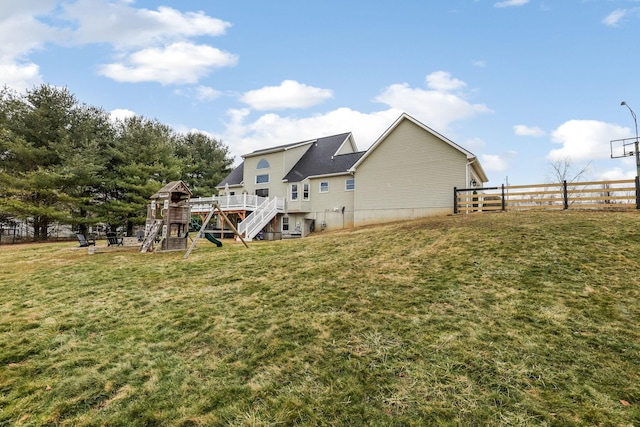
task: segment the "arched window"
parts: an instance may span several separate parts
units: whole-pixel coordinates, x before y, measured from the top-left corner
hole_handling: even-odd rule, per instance
[[[261,159],[258,163],[256,169],[267,169],[270,167],[269,162],[265,159]]]

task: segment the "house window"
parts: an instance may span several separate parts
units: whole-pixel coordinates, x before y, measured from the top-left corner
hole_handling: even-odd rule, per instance
[[[256,178],[256,184],[270,183],[269,182],[269,174],[263,174],[261,175],[257,175]]]
[[[282,220],[282,231],[289,231],[289,217],[283,217]]]
[[[270,166],[269,162],[267,160],[263,159],[261,159],[258,163],[256,167],[256,169],[268,169]]]
[[[355,179],[353,178],[349,179],[346,179],[345,184],[345,190],[348,191],[353,191],[355,188]]]
[[[292,184],[291,187],[291,200],[294,201],[298,200],[298,185],[296,184]]]
[[[309,201],[309,185],[310,184],[307,183],[303,184],[303,200]]]
[[[269,189],[267,188],[263,188],[265,189],[256,189],[254,194],[260,197],[269,197]]]
[[[320,193],[325,193],[329,192],[329,182],[325,181],[324,182],[320,182]]]

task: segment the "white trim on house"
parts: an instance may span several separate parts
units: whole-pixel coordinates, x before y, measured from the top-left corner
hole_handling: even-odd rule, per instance
[[[345,191],[350,192],[355,191],[355,177],[351,176],[353,177],[345,179]],[[348,182],[350,179],[353,183],[353,188],[347,188],[349,187]]]
[[[255,157],[275,153],[283,151],[286,151],[297,148],[317,142],[317,138],[311,140],[305,141],[291,145],[285,146],[276,147],[269,149],[260,150],[250,153],[242,155],[240,156],[244,159],[250,157]]]
[[[347,135],[347,136],[343,142],[334,154],[334,156],[341,155],[341,151],[342,152],[345,145],[345,144],[350,143],[351,149],[350,153],[354,152],[352,153],[358,152],[357,147],[355,141],[351,132]]]
[[[338,173],[329,174],[317,175],[309,176],[305,179],[315,179],[328,178],[340,176],[353,175],[353,173],[351,172],[340,172]]]

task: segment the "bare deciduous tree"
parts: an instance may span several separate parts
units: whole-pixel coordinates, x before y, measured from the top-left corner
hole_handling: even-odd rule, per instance
[[[566,157],[557,159],[549,164],[550,168],[550,175],[548,179],[548,183],[553,184],[561,184],[565,182],[570,183],[574,183],[586,179],[585,175],[590,171],[591,162],[588,162],[580,168],[576,167],[573,163],[570,158]],[[567,197],[571,199],[575,197],[580,197],[579,190],[586,188],[573,185],[568,185],[567,188],[568,192]],[[569,204],[573,204],[575,200],[570,200]]]
[[[550,171],[548,181],[550,183],[561,183],[565,181],[572,183],[581,179],[590,171],[591,162],[588,162],[580,168],[576,167],[570,158],[566,157],[565,158],[557,159],[550,163],[549,162]]]

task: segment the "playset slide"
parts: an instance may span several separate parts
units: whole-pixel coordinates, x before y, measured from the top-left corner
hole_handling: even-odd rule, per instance
[[[222,247],[222,242],[215,238],[212,233],[208,233],[204,233],[205,238],[218,247]],[[192,219],[191,222],[191,228],[195,229],[196,231],[200,231],[202,226]]]

